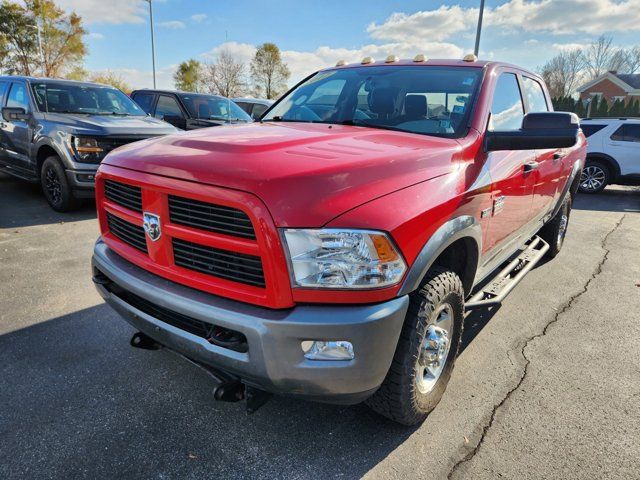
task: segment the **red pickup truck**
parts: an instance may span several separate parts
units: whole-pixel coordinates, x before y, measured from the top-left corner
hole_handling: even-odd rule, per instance
[[[423,420],[439,401],[450,377],[462,335],[465,309],[497,305],[543,255],[554,257],[562,246],[572,202],[585,160],[586,143],[575,114],[553,112],[547,89],[538,75],[509,64],[475,60],[426,60],[421,56],[403,62],[394,57],[325,69],[310,76],[277,101],[256,124],[197,130],[138,142],[115,150],[102,161],[95,183],[101,236],[95,246],[92,263],[94,283],[105,300],[139,331],[130,342],[141,348],[168,347],[209,370],[216,380],[215,399],[246,400],[249,412],[275,393],[327,402],[349,404],[366,401],[375,411],[408,425]]]

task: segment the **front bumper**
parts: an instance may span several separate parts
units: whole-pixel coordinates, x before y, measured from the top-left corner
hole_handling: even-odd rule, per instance
[[[94,169],[66,169],[66,174],[67,180],[72,189],[75,196],[79,198],[94,198],[95,194],[95,176],[97,172],[98,165],[96,165]]]
[[[243,353],[214,345],[203,338],[164,322],[134,307],[102,285],[95,285],[103,298],[132,325],[158,342],[194,360],[238,376],[246,383],[276,394],[291,394],[314,400],[335,403],[357,403],[367,398],[380,386],[390,366],[408,306],[409,300],[407,296],[372,305],[301,305],[285,310],[272,310],[227,299],[189,288],[154,275],[126,261],[98,240],[95,245],[92,263],[94,274],[101,273],[117,286],[165,310],[242,333],[247,339],[248,351]],[[353,344],[355,359],[348,361],[320,361],[304,359],[301,341],[314,339],[325,340],[347,340]]]

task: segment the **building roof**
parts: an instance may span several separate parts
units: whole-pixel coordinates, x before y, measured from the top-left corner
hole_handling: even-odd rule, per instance
[[[619,74],[616,72],[608,71],[578,88],[577,91],[581,93],[593,87],[604,80],[608,80],[612,82],[628,93],[640,93],[640,74]]]

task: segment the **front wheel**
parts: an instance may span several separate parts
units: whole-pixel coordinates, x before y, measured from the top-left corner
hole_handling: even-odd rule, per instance
[[[453,271],[440,267],[434,267],[427,274],[421,288],[410,295],[410,304],[393,360],[387,376],[375,394],[367,400],[367,404],[376,412],[397,422],[407,425],[412,425],[423,421],[439,402],[447,386],[459,349],[463,329],[464,291],[461,280]]]
[[[43,163],[41,171],[41,184],[44,195],[50,206],[55,210],[59,212],[67,212],[76,209],[79,204],[78,199],[74,196],[62,166],[57,156],[49,156]]]

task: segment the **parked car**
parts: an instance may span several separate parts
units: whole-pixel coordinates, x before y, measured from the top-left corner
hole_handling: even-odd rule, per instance
[[[259,120],[260,118],[266,111],[274,102],[270,100],[265,99],[249,98],[233,98],[234,102],[244,110],[248,114],[255,120]]]
[[[427,60],[419,56],[413,61],[372,62],[325,69],[308,78],[277,102],[260,122],[234,128],[189,133],[121,148],[105,158],[98,174],[98,214],[101,231],[92,259],[93,279],[102,297],[139,331],[131,340],[133,346],[148,348],[164,345],[207,367],[218,380],[213,397],[220,400],[245,399],[251,412],[275,392],[326,402],[351,404],[366,400],[374,410],[398,422],[412,424],[423,420],[439,401],[448,382],[460,346],[465,308],[496,307],[543,255],[554,257],[561,251],[586,152],[586,142],[575,114],[554,112],[547,89],[539,75],[508,64],[475,60]],[[497,268],[515,257],[503,270]]]
[[[69,211],[76,207],[80,198],[93,198],[95,173],[100,162],[108,152],[122,145],[139,140],[175,132],[175,128],[166,123],[147,116],[130,98],[120,91],[109,86],[89,83],[16,76],[0,76],[0,100],[2,107],[2,116],[0,142],[0,170],[28,181],[40,182],[46,199],[53,209],[59,211]]]
[[[251,117],[231,100],[222,96],[177,91],[144,89],[133,91],[131,97],[144,111],[157,118],[167,122],[182,130],[190,130],[207,127],[218,126],[228,124],[237,124],[248,123],[252,121]]]
[[[586,193],[596,193],[601,191],[609,184],[640,185],[640,119],[624,118],[591,118],[582,120],[581,127],[588,140],[587,159],[580,183],[580,191]]]

